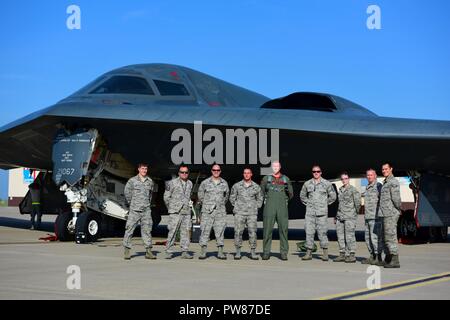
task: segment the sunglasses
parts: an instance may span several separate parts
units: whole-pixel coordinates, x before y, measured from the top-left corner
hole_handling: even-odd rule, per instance
[[[180,174],[187,174],[190,172],[188,171],[179,171]]]
[[[219,172],[222,170],[218,169],[212,169],[213,172]]]
[[[312,171],[312,173],[321,173],[321,171]]]

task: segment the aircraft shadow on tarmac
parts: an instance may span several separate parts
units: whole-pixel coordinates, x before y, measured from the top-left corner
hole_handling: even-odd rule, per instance
[[[30,221],[22,218],[0,217],[0,226],[21,229],[30,229]],[[301,228],[290,228],[288,234],[289,240],[304,240],[306,237],[305,230]],[[155,237],[165,238],[167,236],[168,230],[166,225],[159,225],[153,229],[152,234]],[[40,231],[54,233],[54,222],[42,221]],[[234,228],[228,226],[225,231],[225,238],[230,239],[234,239]],[[358,230],[356,233],[356,240],[359,242],[364,242],[365,238],[364,231]],[[328,231],[328,237],[330,241],[337,241],[336,231],[332,229]],[[257,234],[258,239],[263,239],[263,229],[258,227]],[[279,240],[278,230],[275,228],[273,232],[273,240]],[[123,233],[119,233],[112,235],[104,235],[104,237],[122,237]],[[243,234],[243,240],[248,241],[248,233],[246,229]],[[134,234],[136,236],[140,236],[140,228],[137,227]],[[313,257],[320,259],[320,248],[318,249],[319,254],[313,255]],[[214,232],[211,232],[211,240],[215,240]],[[216,256],[216,252],[210,252],[209,256]],[[101,246],[102,240],[101,238],[96,242]],[[318,241],[317,235],[314,240]],[[334,258],[331,254],[330,259]],[[446,242],[450,242],[448,238]],[[145,256],[145,252],[141,254]],[[173,256],[176,257],[175,253]]]
[[[0,226],[22,229],[29,229],[31,225],[29,220],[26,220],[22,218],[0,217]],[[305,229],[291,229],[289,231],[288,236],[290,240],[305,240]],[[155,237],[166,237],[168,230],[166,225],[159,225],[153,229],[152,234]],[[42,221],[40,231],[54,232],[54,222]],[[234,239],[234,228],[228,226],[225,231],[225,238],[230,239]],[[329,230],[328,235],[330,241],[336,241],[337,239],[335,230]],[[356,237],[357,241],[364,241],[364,231],[356,231]],[[258,227],[257,233],[258,239],[262,239],[263,235],[263,229]],[[279,240],[278,230],[275,227],[273,234],[273,240]],[[248,240],[248,233],[245,229],[243,236],[243,240]],[[136,237],[140,235],[139,226],[135,232]],[[212,231],[211,235],[211,239],[214,239],[214,234]]]
[[[29,220],[19,219],[21,218],[0,217],[0,226],[21,229],[30,229],[31,224]],[[52,222],[42,221],[40,229],[41,231],[54,232],[54,223]]]

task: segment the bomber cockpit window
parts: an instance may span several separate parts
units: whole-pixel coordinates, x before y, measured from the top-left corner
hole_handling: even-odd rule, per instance
[[[94,94],[135,94],[150,95],[154,95],[153,91],[146,79],[140,77],[130,76],[113,76],[101,84],[89,93]]]
[[[162,96],[189,96],[189,93],[185,86],[182,84],[171,82],[159,80],[154,80],[154,82]]]

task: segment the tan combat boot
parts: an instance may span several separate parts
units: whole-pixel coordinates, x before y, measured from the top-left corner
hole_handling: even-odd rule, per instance
[[[355,253],[350,253],[350,255],[345,258],[345,263],[355,263],[356,261]]]
[[[183,251],[181,257],[183,259],[193,259],[193,256],[188,253],[187,251]]]
[[[392,255],[390,262],[384,265],[385,268],[400,268],[399,257],[398,255]]]
[[[241,249],[240,247],[236,247],[236,252],[234,258],[236,260],[240,260],[241,258]]]
[[[302,260],[306,261],[307,260],[312,260],[312,251],[311,249],[307,249],[307,250],[306,254],[302,257]]]
[[[223,251],[223,246],[219,246],[218,249],[218,256],[217,254],[218,259],[224,260],[228,259],[227,258]]]
[[[339,256],[334,259],[333,261],[336,262],[344,262],[345,260],[345,253],[341,252],[340,252]]]
[[[146,249],[145,259],[146,257],[146,259],[150,259],[152,260],[156,259],[156,257],[152,252],[150,248]]]
[[[322,261],[327,261],[329,260],[328,249],[326,248],[323,249]]]
[[[259,260],[259,257],[256,252],[256,249],[251,249],[251,254],[250,258],[253,260]]]
[[[206,259],[207,248],[206,246],[202,246],[201,248],[201,252],[199,258],[199,259],[203,260]]]
[[[129,248],[124,248],[124,258],[125,260],[129,260],[131,259],[130,250]]]
[[[377,262],[377,256],[376,254],[372,254],[368,257],[370,258],[364,258],[361,262],[361,264],[368,264],[375,265]]]
[[[269,260],[270,258],[270,253],[263,253],[262,258],[262,260]]]

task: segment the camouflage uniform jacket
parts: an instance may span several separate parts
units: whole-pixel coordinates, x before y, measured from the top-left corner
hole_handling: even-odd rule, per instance
[[[206,179],[200,184],[198,192],[198,199],[202,206],[201,213],[212,213],[215,209],[219,213],[227,214],[226,213],[225,205],[228,200],[229,194],[229,190],[228,183],[223,179],[221,177],[218,183],[214,182],[212,177]]]
[[[186,214],[190,214],[190,207],[189,205],[191,193],[193,185],[190,179],[184,182],[178,177],[166,183],[166,189],[164,193],[164,202],[166,205],[169,214],[175,213]]]
[[[306,215],[315,216],[323,216],[328,215],[328,205],[330,205],[336,201],[336,193],[331,182],[322,178],[321,178],[320,182],[316,184],[313,178],[305,182],[301,190],[300,195],[301,202],[306,206]]]
[[[263,202],[263,198],[260,186],[252,180],[251,183],[248,187],[243,180],[234,184],[231,190],[230,199],[229,199],[234,208],[233,211],[235,214],[248,215],[257,215],[259,207],[260,209]]]
[[[339,202],[338,212],[336,217],[341,221],[356,219],[360,209],[361,203],[361,196],[359,191],[352,185],[348,185],[347,187],[343,186],[340,187],[338,196]]]
[[[147,176],[142,181],[138,174],[127,181],[124,192],[127,203],[129,204],[130,210],[135,211],[143,211],[149,209],[151,205],[152,193],[154,184],[151,178]]]
[[[380,208],[379,217],[389,217],[401,214],[400,213],[401,202],[400,191],[400,185],[397,179],[392,175],[390,175],[384,180],[380,195]]]
[[[378,218],[379,206],[380,192],[382,187],[381,183],[375,181],[367,186],[365,192],[363,193],[364,201],[364,205],[365,219],[368,220],[374,219]]]

